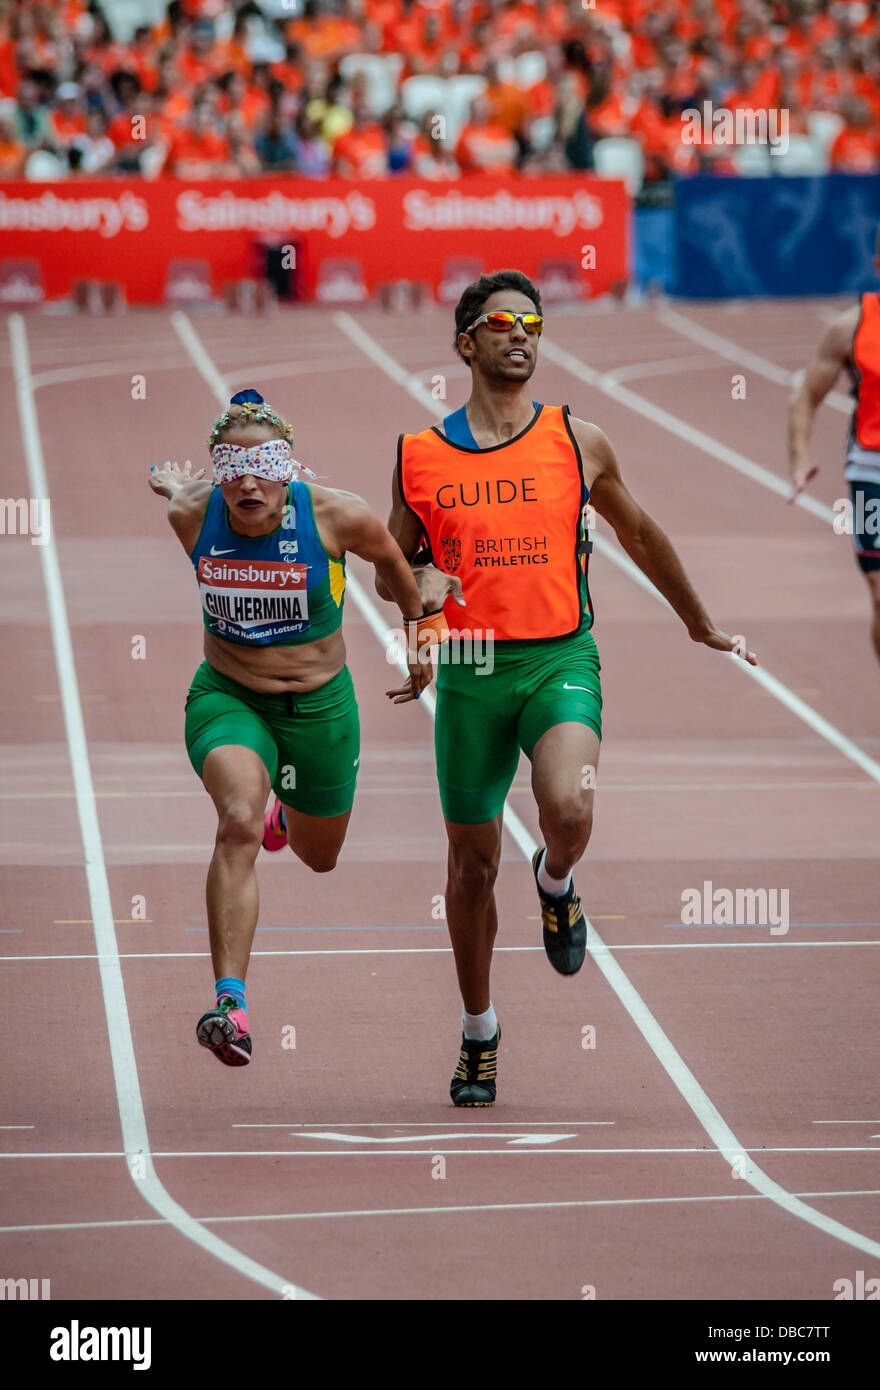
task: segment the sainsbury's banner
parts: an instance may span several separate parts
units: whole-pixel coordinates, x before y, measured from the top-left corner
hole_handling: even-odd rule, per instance
[[[458,286],[483,270],[515,265],[548,286],[551,297],[600,295],[628,275],[627,197],[622,183],[573,175],[503,181],[478,177],[442,184],[393,179],[366,183],[265,178],[244,181],[110,180],[41,184],[19,181],[0,183],[0,301],[3,297],[4,266],[37,261],[46,298],[66,297],[80,277],[120,282],[131,303],[157,303],[165,299],[170,274],[182,297],[222,293],[225,283],[259,274],[265,245],[293,245],[299,293],[328,302],[366,298],[380,285],[400,279],[421,280],[443,299],[457,298]]]

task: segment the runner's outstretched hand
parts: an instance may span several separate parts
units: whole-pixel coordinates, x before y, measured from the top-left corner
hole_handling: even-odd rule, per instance
[[[741,636],[736,636],[732,638],[727,634],[711,626],[689,632],[691,639],[696,642],[700,642],[716,650],[730,652],[753,666],[758,665],[757,656],[746,648],[745,639]]]
[[[203,478],[207,471],[206,467],[201,468],[194,476],[191,472],[191,461],[187,459],[182,467],[178,463],[169,461],[160,466],[152,465],[148,475],[148,481],[152,490],[162,496],[169,499],[174,493],[187,484]]]

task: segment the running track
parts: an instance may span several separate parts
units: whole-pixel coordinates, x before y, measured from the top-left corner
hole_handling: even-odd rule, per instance
[[[592,922],[591,957],[574,981],[555,976],[543,956],[528,857],[538,830],[524,760],[511,795],[498,897],[501,923],[493,996],[504,1025],[498,1104],[492,1112],[453,1112],[447,1090],[459,1043],[457,991],[438,901],[444,887],[444,837],[434,781],[430,703],[393,709],[382,692],[397,679],[380,638],[393,610],[375,600],[366,566],[353,562],[345,631],[363,722],[362,776],[348,842],[333,877],[314,876],[287,855],[261,861],[262,915],[249,982],[256,1060],[242,1072],[223,1070],[194,1044],[194,1022],[213,997],[202,901],[213,814],[182,747],[182,702],[201,649],[194,580],[145,481],[150,462],[190,457],[201,465],[209,423],[226,389],[254,383],[295,422],[297,457],[386,512],[396,436],[463,400],[465,380],[449,349],[450,315],[300,310],[259,319],[141,313],[110,320],[38,315],[5,320],[1,367],[9,412],[3,494],[52,497],[53,543],[2,537],[2,837],[4,1088],[0,1117],[0,1276],[51,1278],[52,1298],[582,1299],[784,1299],[830,1300],[835,1279],[880,1276],[880,1109],[876,1098],[877,826],[880,807],[880,676],[868,645],[866,589],[827,509],[842,492],[843,397],[819,412],[814,454],[822,469],[809,502],[793,509],[780,497],[788,375],[805,363],[833,304],[818,302],[604,308],[550,316],[535,392],[606,429],[634,493],[670,533],[715,621],[758,651],[760,673],[690,643],[672,614],[640,584],[601,522],[590,575],[607,710],[594,839],[576,879]],[[686,928],[679,924],[683,888],[788,888],[792,927]],[[449,406],[430,397],[436,375],[447,377]],[[746,376],[745,401],[730,392],[735,372]],[[146,399],[132,399],[133,375],[146,377]]]

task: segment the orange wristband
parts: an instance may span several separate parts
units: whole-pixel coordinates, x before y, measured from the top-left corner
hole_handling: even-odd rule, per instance
[[[413,640],[413,627],[415,627],[415,643],[417,647],[432,641],[443,642],[449,635],[449,628],[442,609],[424,615],[406,624],[411,645]]]

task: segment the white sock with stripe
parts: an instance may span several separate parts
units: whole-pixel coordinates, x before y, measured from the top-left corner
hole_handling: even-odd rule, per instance
[[[572,882],[572,871],[570,870],[564,879],[554,879],[546,871],[546,863],[547,853],[546,848],[540,860],[537,875],[537,880],[540,887],[546,893],[552,896],[561,896],[567,893]]]
[[[471,1015],[462,1007],[462,1027],[465,1038],[469,1040],[489,1041],[494,1037],[497,1030],[497,1018],[492,1002],[484,1013],[477,1015]]]

